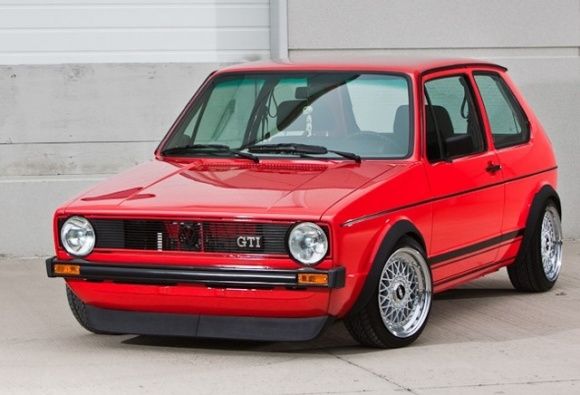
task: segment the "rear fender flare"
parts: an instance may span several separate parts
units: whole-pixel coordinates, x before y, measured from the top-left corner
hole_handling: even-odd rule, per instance
[[[526,250],[530,248],[530,243],[532,242],[535,225],[542,215],[546,202],[552,199],[555,203],[561,218],[562,215],[560,198],[552,186],[548,185],[544,185],[535,195],[530,208],[526,222],[524,233],[523,242],[518,255],[518,259],[524,256]]]

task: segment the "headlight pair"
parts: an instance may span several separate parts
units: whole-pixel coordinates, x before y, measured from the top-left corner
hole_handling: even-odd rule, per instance
[[[322,227],[310,222],[304,222],[294,226],[290,232],[288,238],[288,249],[293,258],[304,265],[308,266],[312,266],[320,262],[326,255],[328,251],[328,238]],[[60,236],[62,245],[69,254],[76,256],[85,256],[89,254],[93,251],[96,240],[94,229],[89,220],[83,217],[78,216],[74,216],[67,219],[61,227]]]

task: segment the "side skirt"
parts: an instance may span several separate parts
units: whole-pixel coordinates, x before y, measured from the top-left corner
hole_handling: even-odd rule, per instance
[[[430,257],[429,262],[432,270],[454,264],[468,258],[496,249],[504,247],[508,247],[521,239],[525,230],[521,229],[516,231],[511,232],[468,246],[439,255]],[[489,262],[485,264],[476,266],[462,272],[434,281],[433,287],[435,293],[441,292],[472,280],[492,272],[496,271],[502,267],[512,264],[515,261],[516,255],[507,258],[504,256],[501,260]]]
[[[515,257],[491,263],[477,267],[471,270],[452,277],[446,278],[436,282],[433,285],[433,289],[434,293],[439,293],[483,276],[496,271],[503,267],[510,265],[515,261]]]

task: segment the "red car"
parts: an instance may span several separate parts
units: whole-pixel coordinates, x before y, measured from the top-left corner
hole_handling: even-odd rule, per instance
[[[352,336],[365,346],[398,347],[414,342],[426,325],[433,295],[505,267],[516,290],[547,291],[557,282],[562,260],[561,203],[556,191],[557,167],[552,147],[540,123],[501,65],[457,59],[394,61],[367,63],[263,63],[228,67],[211,74],[185,108],[155,153],[155,159],[105,181],[59,208],[53,217],[56,256],[46,261],[48,277],[65,277],[70,308],[81,325],[92,332],[288,341],[312,340],[334,319],[343,319]]]

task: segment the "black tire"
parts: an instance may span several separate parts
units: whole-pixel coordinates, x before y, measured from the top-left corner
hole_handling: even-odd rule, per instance
[[[388,256],[381,269],[381,275],[374,279],[374,292],[372,297],[367,304],[357,311],[348,315],[345,321],[345,325],[353,338],[363,345],[378,348],[397,348],[406,346],[414,342],[420,335],[426,325],[431,308],[432,292],[432,282],[430,270],[426,262],[425,253],[421,245],[411,238],[405,237],[397,243],[395,247]],[[421,320],[417,319],[417,326],[412,332],[407,335],[402,336],[395,334],[392,330],[388,328],[383,318],[379,304],[379,293],[381,278],[386,267],[394,256],[401,251],[410,249],[414,251],[422,258],[423,263],[419,265],[424,276],[425,292],[424,309],[420,316]],[[398,292],[395,291],[391,294],[399,296]]]
[[[66,289],[67,299],[71,310],[75,318],[82,327],[88,331],[97,334],[111,334],[111,333],[100,331],[95,329],[90,326],[88,322],[85,303],[75,295],[67,284]]]
[[[526,235],[530,239],[523,239],[522,246],[514,264],[510,265],[507,269],[510,281],[516,290],[527,292],[544,292],[550,290],[555,284],[559,274],[561,262],[561,236],[562,238],[559,210],[556,205],[552,200],[548,200],[544,205],[540,215],[532,221],[531,227]],[[550,215],[558,223],[553,225],[557,228],[557,239],[555,243],[555,248],[559,248],[559,263],[556,271],[547,274],[543,264],[542,253],[542,227],[544,219],[546,215]]]

